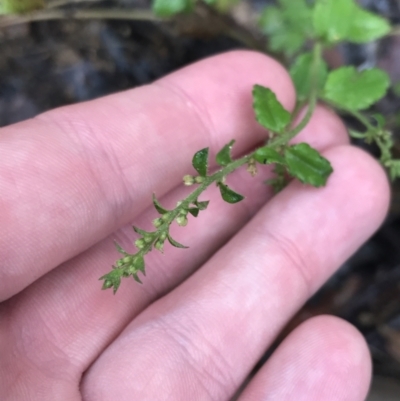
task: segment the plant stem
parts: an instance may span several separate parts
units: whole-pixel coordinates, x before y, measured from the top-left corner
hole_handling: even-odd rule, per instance
[[[75,10],[57,9],[51,9],[37,12],[21,16],[8,16],[0,18],[0,27],[6,27],[36,21],[44,21],[66,19],[103,19],[126,20],[137,20],[156,21],[160,20],[149,10],[115,9],[79,9]]]

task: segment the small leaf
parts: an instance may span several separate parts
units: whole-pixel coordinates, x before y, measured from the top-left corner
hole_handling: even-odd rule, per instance
[[[254,157],[259,163],[264,164],[271,164],[273,163],[286,164],[284,157],[275,150],[270,147],[266,146],[261,148],[260,148],[255,152]]]
[[[233,140],[230,142],[217,154],[216,159],[217,163],[221,166],[225,166],[231,163],[232,161],[231,154],[231,150],[235,142],[235,140]]]
[[[243,200],[244,198],[245,197],[237,193],[232,190],[226,185],[220,182],[219,181],[218,185],[220,189],[221,195],[224,201],[228,203],[233,204],[237,203]]]
[[[140,235],[144,237],[145,236],[154,234],[149,232],[148,232],[139,228],[135,226],[132,226],[134,231]]]
[[[291,120],[291,115],[282,105],[278,100],[275,94],[269,89],[259,85],[255,85],[253,89],[253,106],[257,120],[261,125],[275,133],[281,133],[290,122]]]
[[[5,14],[22,14],[26,13],[45,8],[45,4],[44,0],[0,0],[0,15]]]
[[[178,13],[187,12],[192,10],[194,5],[192,0],[153,0],[152,7],[153,11],[157,16],[164,17],[170,17]]]
[[[390,79],[385,71],[378,69],[372,69],[359,72],[352,65],[335,70],[329,74],[324,90],[323,98],[334,103],[339,107],[348,110],[362,110],[367,108],[382,98],[385,94],[390,84]]]
[[[201,201],[195,200],[197,201],[193,202],[195,206],[197,206],[200,211],[206,210],[210,202],[211,201]]]
[[[312,86],[314,82],[314,75],[312,70],[313,60],[313,53],[305,53],[298,57],[290,70],[290,73],[294,83],[296,89],[298,101],[302,101],[308,98],[312,89]],[[325,61],[321,60],[319,64],[318,76],[317,87],[319,92],[322,91],[328,76],[328,67]]]
[[[157,211],[161,214],[165,214],[169,212],[167,209],[163,208],[159,202],[156,198],[154,192],[153,195],[153,204]]]
[[[122,272],[120,269],[114,269],[109,273],[101,277],[99,280],[104,280],[104,282],[102,288],[103,290],[111,288],[113,288],[114,295],[116,293],[120,285]]]
[[[167,236],[168,240],[172,246],[182,249],[188,249],[188,247],[183,245],[176,241],[169,235]]]
[[[199,208],[189,208],[188,210],[190,214],[194,216],[194,217],[198,217],[199,211],[200,211]]]
[[[330,44],[332,44],[346,39],[351,26],[353,22],[354,15],[356,11],[354,0],[317,0],[314,8],[313,19],[313,23],[316,35]]]
[[[352,20],[348,34],[346,35],[346,39],[351,42],[356,43],[365,43],[373,41],[383,37],[387,35],[391,31],[391,27],[388,21],[382,17],[378,15],[365,10],[360,7],[356,6],[356,10],[353,15]]]
[[[139,255],[136,255],[133,262],[133,266],[138,270],[136,271],[141,271],[145,276],[145,264],[143,256]]]
[[[136,273],[133,273],[132,275],[135,281],[139,283],[139,284],[143,284],[142,282]]]
[[[379,113],[376,113],[371,116],[376,120],[377,127],[379,128],[383,128],[386,124],[386,119],[383,115]]]
[[[297,178],[304,183],[310,184],[316,187],[320,187],[325,185],[329,176],[333,171],[332,167],[329,161],[320,155],[319,152],[305,143],[301,143],[290,147],[285,150],[285,157],[288,167],[288,169],[291,175]]]
[[[114,240],[114,244],[118,252],[126,256],[127,255],[129,254]]]
[[[200,176],[204,177],[207,176],[208,166],[208,162],[209,148],[205,148],[197,152],[194,156],[192,162],[193,166]]]

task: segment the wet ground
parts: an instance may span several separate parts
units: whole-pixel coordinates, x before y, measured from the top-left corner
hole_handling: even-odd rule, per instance
[[[72,21],[68,20],[27,23],[0,29],[0,127],[34,116],[43,111],[62,105],[75,103],[150,82],[155,79],[196,60],[234,48],[262,45],[262,40],[249,34],[243,41],[239,41],[223,30],[232,25],[232,21],[220,21],[205,27],[196,20],[169,24],[137,21]],[[310,301],[293,321],[291,327],[304,319],[317,314],[330,313],[343,317],[357,326],[365,336],[370,346],[374,359],[375,373],[386,380],[400,379],[400,183],[393,185],[393,199],[391,212],[381,230],[351,259],[340,270],[314,298]],[[388,71],[394,83],[400,82],[400,37],[391,37],[374,46],[355,47],[344,46],[332,56],[336,64],[349,63],[359,65],[367,62],[379,65]],[[400,149],[400,99],[394,90],[379,106],[379,110],[391,118],[398,149]],[[389,18],[396,24],[400,24],[400,2],[392,0],[385,1],[365,0],[364,4],[373,8]],[[254,10],[265,2],[255,1],[239,7],[235,15],[244,24],[250,26],[254,16]],[[136,5],[146,7],[147,1],[133,1]],[[129,2],[120,2],[120,6],[126,6]],[[114,5],[104,2],[104,7]]]

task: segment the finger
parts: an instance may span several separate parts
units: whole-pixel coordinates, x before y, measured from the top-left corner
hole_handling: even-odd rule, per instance
[[[371,375],[371,359],[365,340],[355,328],[346,322],[336,318],[327,316],[320,316],[304,323],[288,336],[271,357],[266,364],[251,381],[238,401],[349,401],[365,401],[368,392]]]
[[[254,81],[272,88],[286,107],[291,108],[294,102],[293,86],[286,72],[276,61],[257,53],[240,51],[219,56],[200,62],[151,85],[93,101],[52,111],[32,120],[2,129],[0,136],[0,188],[2,195],[0,206],[0,218],[2,225],[0,244],[2,259],[0,270],[0,300],[8,298],[56,266],[105,237],[143,211],[148,206],[152,191],[160,196],[178,184],[184,171],[190,171],[190,161],[195,151],[210,145],[214,153],[233,138],[238,140],[238,153],[255,145],[265,134],[255,121],[251,106],[251,89]]]
[[[192,219],[187,227],[174,233],[175,238],[191,247],[185,251],[166,246],[164,255],[153,253],[146,258],[147,276],[143,286],[139,286],[131,280],[124,281],[116,297],[110,292],[101,292],[98,279],[115,260],[117,254],[112,239],[117,239],[126,249],[130,249],[133,232],[130,225],[77,257],[55,269],[22,292],[3,304],[0,320],[10,322],[0,327],[0,337],[4,338],[4,348],[3,357],[0,361],[0,379],[3,371],[8,371],[9,382],[52,383],[47,393],[50,399],[64,393],[65,381],[54,385],[54,379],[43,374],[41,369],[32,370],[25,360],[29,347],[29,357],[46,371],[44,362],[52,359],[56,349],[60,349],[66,361],[72,361],[67,367],[65,362],[61,368],[60,377],[76,377],[76,388],[81,375],[108,344],[116,337],[132,318],[158,297],[167,292],[181,282],[206,260],[250,219],[271,196],[262,182],[267,178],[261,173],[253,179],[244,169],[229,180],[239,191],[248,197],[245,201],[234,206],[224,204],[217,188],[212,188],[205,196],[211,200],[210,207],[197,219]],[[340,144],[348,142],[348,136],[340,118],[321,106],[316,111],[311,121],[297,140],[312,142],[321,150]],[[150,207],[134,224],[145,228],[154,217],[154,208]],[[182,199],[182,187],[171,192],[161,202],[167,206],[173,205],[178,199]],[[29,342],[35,341],[35,347],[17,345],[24,341],[18,333],[29,333]],[[32,395],[37,393],[37,387],[31,386]],[[11,359],[15,368],[10,372]]]
[[[377,228],[383,219],[388,207],[388,184],[382,169],[365,153],[349,146],[331,148],[325,155],[333,164],[335,172],[327,187],[318,190],[294,183],[267,204],[244,229],[181,286],[145,310],[106,350],[91,367],[83,382],[85,400],[90,401],[113,396],[121,401],[134,398],[145,400],[187,400],[192,393],[204,400],[228,400],[288,320],[306,300]],[[114,381],[121,377],[125,379],[116,386],[109,385],[109,380]],[[161,387],[165,390],[161,395],[157,389]]]

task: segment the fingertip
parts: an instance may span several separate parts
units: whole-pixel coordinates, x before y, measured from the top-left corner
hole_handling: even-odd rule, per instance
[[[364,232],[370,234],[375,231],[383,222],[387,214],[390,203],[390,186],[387,175],[383,168],[376,159],[363,150],[354,146],[340,146],[327,153],[327,157],[331,158],[335,172],[332,175],[331,180],[340,180],[342,186],[347,190],[348,198],[353,198],[353,202],[358,205],[358,210],[366,217],[363,220],[364,228]]]
[[[367,394],[371,378],[371,359],[367,344],[362,336],[354,327],[344,320],[331,316],[318,316],[308,320],[295,329],[279,346],[272,356],[246,389],[240,401],[265,400],[263,401],[282,400],[317,401],[321,400],[328,401],[364,401]]]

